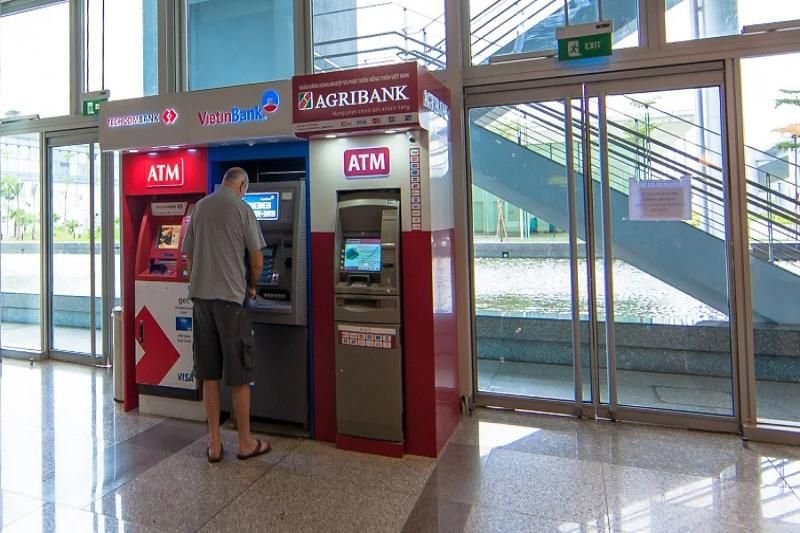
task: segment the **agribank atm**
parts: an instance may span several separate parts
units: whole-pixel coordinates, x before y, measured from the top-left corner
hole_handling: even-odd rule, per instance
[[[335,441],[337,447],[393,456],[409,453],[436,457],[459,421],[457,322],[454,309],[453,211],[452,176],[449,149],[449,91],[431,74],[413,62],[293,77],[293,113],[296,135],[309,137],[309,167],[311,222],[314,435],[317,439]]]
[[[337,340],[335,351],[336,375],[336,412],[339,434],[397,442],[403,441],[403,355],[401,339],[402,309],[401,303],[400,190],[375,191],[340,191],[338,198],[336,235],[335,296],[334,314]]]

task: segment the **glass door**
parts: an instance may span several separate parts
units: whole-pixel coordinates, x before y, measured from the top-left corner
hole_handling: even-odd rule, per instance
[[[690,76],[646,78],[470,98],[469,104],[470,164],[472,183],[473,290],[477,403],[665,422],[700,415],[727,423],[735,414],[728,273],[727,176],[724,163],[721,76],[705,72],[692,80]]]
[[[48,149],[50,196],[48,216],[50,241],[49,260],[50,267],[49,344],[51,355],[75,357],[91,362],[104,355],[104,317],[107,313],[103,302],[102,213],[104,208],[100,150],[97,143],[91,140],[87,142],[64,144],[50,141]]]
[[[588,352],[581,342],[581,315],[586,316],[586,293],[579,290],[581,269],[587,270],[580,184],[582,151],[580,106],[576,109],[571,102],[581,94],[579,86],[542,92],[532,101],[526,94],[516,101],[495,97],[481,98],[481,104],[468,110],[472,186],[473,282],[477,392],[488,404],[543,408],[574,413],[581,408],[578,398],[591,399],[587,368],[581,362]]]
[[[41,219],[42,191],[40,175],[40,133],[0,136],[0,168],[2,172],[0,179],[0,223],[0,290],[1,294],[0,317],[0,339],[3,351],[39,354],[42,350],[42,312],[40,303],[42,294]]]
[[[736,415],[728,266],[728,187],[724,153],[721,86],[713,84],[663,90],[658,87],[686,84],[685,80],[658,79],[635,83],[642,89],[630,90],[630,83],[588,85],[583,103],[588,109],[584,121],[591,147],[591,178],[583,181],[592,190],[586,203],[594,222],[594,286],[588,287],[596,293],[596,383],[600,392],[597,406],[605,416],[652,421],[686,420],[689,414],[726,419]]]

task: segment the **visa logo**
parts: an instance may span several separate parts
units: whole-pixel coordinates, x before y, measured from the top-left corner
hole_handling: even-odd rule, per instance
[[[189,372],[182,372],[178,373],[178,381],[181,382],[193,382],[194,378],[193,373]]]

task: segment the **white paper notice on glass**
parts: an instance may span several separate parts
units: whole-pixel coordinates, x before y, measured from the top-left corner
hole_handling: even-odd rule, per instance
[[[685,176],[677,180],[637,180],[633,178],[629,178],[629,220],[638,221],[678,221],[691,220],[691,177]]]

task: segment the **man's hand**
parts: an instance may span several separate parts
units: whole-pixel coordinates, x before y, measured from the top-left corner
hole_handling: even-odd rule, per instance
[[[248,293],[248,299],[253,300],[255,299],[256,295],[256,288],[252,286],[248,286],[248,290],[247,295]]]

